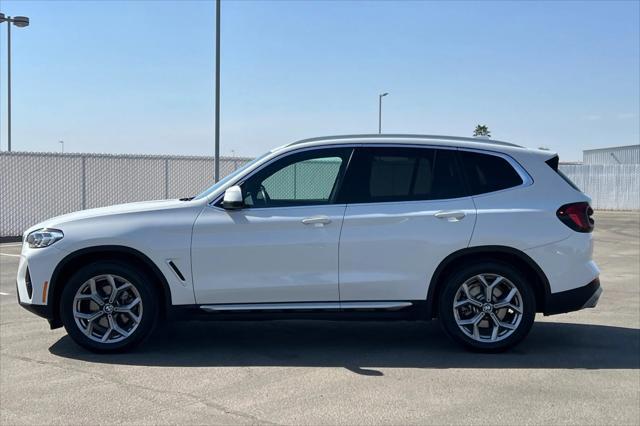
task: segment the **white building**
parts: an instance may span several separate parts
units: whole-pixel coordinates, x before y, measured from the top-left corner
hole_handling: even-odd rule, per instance
[[[583,153],[583,164],[640,164],[640,144],[636,145],[621,146],[615,147],[610,147],[598,149],[584,150]]]

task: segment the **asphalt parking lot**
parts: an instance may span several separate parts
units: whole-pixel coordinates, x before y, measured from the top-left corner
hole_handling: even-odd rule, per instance
[[[142,347],[130,354],[96,355],[78,348],[61,329],[50,331],[46,322],[17,306],[14,284],[20,245],[0,244],[0,424],[176,424],[444,424],[640,424],[640,213],[597,213],[595,258],[602,270],[601,280],[605,291],[597,308],[548,318],[539,316],[529,337],[515,349],[503,354],[489,355],[466,352],[449,341],[439,330],[439,323],[277,322],[195,322],[175,323],[162,328]]]

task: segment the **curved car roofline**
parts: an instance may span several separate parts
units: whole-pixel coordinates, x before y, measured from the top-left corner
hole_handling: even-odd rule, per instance
[[[405,139],[413,139],[429,141],[437,140],[442,141],[457,141],[507,146],[520,148],[524,148],[522,146],[508,142],[489,139],[490,138],[466,137],[439,135],[400,134],[353,134],[349,135],[336,135],[310,138],[297,141],[284,146],[289,147],[295,145],[314,142],[340,140],[359,139],[388,139],[392,138]]]

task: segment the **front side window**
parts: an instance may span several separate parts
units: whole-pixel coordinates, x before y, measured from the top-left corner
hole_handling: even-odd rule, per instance
[[[507,160],[499,156],[468,151],[460,151],[460,157],[473,195],[487,193],[514,187],[522,184],[523,180]]]
[[[455,158],[455,151],[426,148],[407,148],[367,147],[358,149],[348,173],[341,196],[342,201],[353,203],[388,202],[402,201],[447,199],[465,196],[465,191]]]
[[[242,186],[245,206],[257,208],[329,204],[334,201],[337,187],[351,153],[351,148],[330,148],[308,151],[289,155],[267,166],[248,179]]]

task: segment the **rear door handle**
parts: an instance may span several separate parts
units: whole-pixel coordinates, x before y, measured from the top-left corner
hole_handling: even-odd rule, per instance
[[[439,211],[434,214],[435,217],[441,219],[447,219],[447,221],[452,222],[457,222],[463,219],[466,215],[463,211]]]
[[[320,215],[318,216],[314,216],[302,219],[302,223],[306,225],[323,226],[327,224],[331,223],[331,219],[327,216]]]

